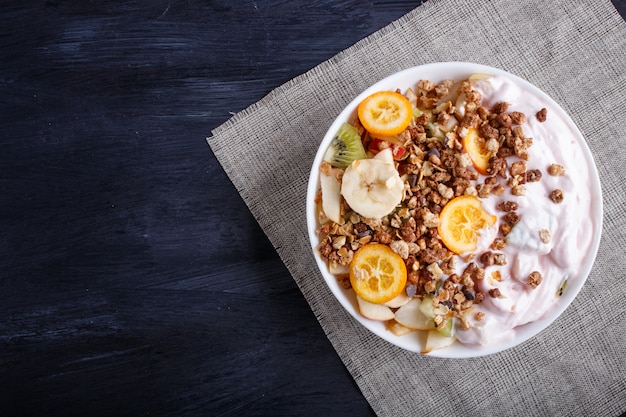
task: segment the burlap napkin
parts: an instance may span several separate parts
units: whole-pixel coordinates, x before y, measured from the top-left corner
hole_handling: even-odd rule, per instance
[[[624,170],[626,163],[626,24],[608,0],[546,1],[514,0],[430,0],[404,17],[275,90],[213,131],[208,143],[296,281],[328,337],[374,410],[384,416],[482,415],[542,415],[611,416],[626,411],[625,269],[626,192]],[[533,339],[502,353],[469,360],[438,359],[404,351],[372,335],[351,318],[333,297],[316,268],[307,237],[305,214],[305,197],[309,171],[319,143],[331,123],[345,105],[369,85],[397,71],[425,63],[456,60],[495,66],[527,79],[549,94],[570,114],[587,139],[598,166],[603,189],[605,211],[603,236],[596,264],[579,296],[557,321]]]

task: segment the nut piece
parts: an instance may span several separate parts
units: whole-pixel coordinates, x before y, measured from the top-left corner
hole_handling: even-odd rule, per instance
[[[500,196],[504,193],[505,189],[503,185],[501,184],[497,184],[492,188],[491,192],[493,195]]]
[[[510,114],[513,124],[518,125],[524,124],[526,122],[526,118],[524,113],[518,112],[513,112]]]
[[[490,246],[491,249],[496,250],[503,250],[506,245],[506,241],[502,238],[498,237],[494,239],[494,240]]]
[[[520,185],[513,186],[511,191],[512,195],[519,196],[524,196],[526,191],[525,186],[520,184]]]
[[[546,229],[541,229],[539,232],[539,236],[541,241],[546,244],[550,242],[551,240],[551,234],[550,230]]]
[[[493,298],[497,298],[501,296],[502,295],[499,289],[497,288],[491,288],[488,293]]]
[[[503,221],[513,226],[517,224],[521,220],[521,216],[515,212],[510,212],[503,216]]]
[[[526,162],[524,161],[519,161],[511,164],[510,170],[510,174],[513,176],[519,175],[523,174],[526,170]]]
[[[564,197],[563,195],[563,191],[559,189],[554,189],[550,194],[550,200],[557,204],[562,202]]]
[[[528,283],[530,287],[534,289],[539,285],[540,285],[542,281],[542,277],[540,273],[537,271],[533,271],[528,277]]]
[[[536,113],[536,117],[539,122],[545,122],[547,118],[547,110],[546,108],[542,108],[541,110]]]
[[[535,169],[533,170],[529,170],[527,173],[527,179],[526,177],[527,182],[535,182],[540,181],[542,174],[540,170],[539,169]]]
[[[518,203],[513,201],[506,201],[499,203],[496,207],[497,209],[501,211],[508,212],[514,211],[518,209]]]
[[[492,251],[487,251],[480,255],[480,260],[484,267],[489,266],[496,264],[495,263],[495,255]]]
[[[495,264],[498,265],[502,266],[507,264],[506,255],[503,253],[496,253],[494,257]]]
[[[565,170],[563,166],[559,164],[554,163],[549,166],[547,172],[548,170],[549,175],[556,176],[562,176],[565,174]]]

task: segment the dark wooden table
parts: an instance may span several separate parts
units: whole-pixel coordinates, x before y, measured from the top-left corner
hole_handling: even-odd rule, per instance
[[[0,199],[0,416],[145,415],[283,415],[362,416],[374,414],[333,349],[294,282],[204,141],[213,129],[284,82],[304,72],[413,9],[420,1],[175,1],[124,1],[102,2],[45,0],[16,2],[2,1],[0,5]],[[615,3],[624,12],[624,0]]]

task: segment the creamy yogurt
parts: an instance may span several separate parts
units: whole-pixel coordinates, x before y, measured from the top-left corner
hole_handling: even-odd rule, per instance
[[[507,264],[503,266],[490,266],[485,268],[485,279],[478,283],[478,289],[485,294],[484,301],[475,308],[485,313],[484,319],[477,321],[470,315],[470,330],[457,330],[456,337],[462,343],[486,345],[508,341],[515,337],[516,327],[541,319],[557,304],[560,289],[564,280],[585,279],[578,274],[592,245],[593,231],[600,226],[590,214],[594,203],[591,184],[593,172],[575,135],[566,122],[560,119],[551,104],[521,88],[508,78],[498,76],[476,81],[474,88],[482,94],[482,104],[489,109],[497,102],[505,101],[510,105],[508,111],[518,111],[526,114],[526,123],[522,125],[525,136],[533,138],[533,144],[529,150],[530,157],[526,165],[526,170],[539,169],[542,174],[541,181],[527,183],[525,196],[513,196],[508,186],[502,196],[492,196],[482,200],[484,209],[500,218],[503,213],[496,210],[496,205],[503,201],[516,201],[519,205],[517,212],[522,219],[507,236],[507,245],[501,252],[506,255]],[[486,251],[496,234],[500,221],[490,231],[484,231],[476,254]],[[529,274],[535,271],[541,272],[543,282],[533,290],[526,282]],[[553,162],[565,167],[565,176],[550,176],[546,170]],[[551,201],[548,195],[555,189],[563,190],[564,200],[558,204]],[[534,115],[542,108],[547,108],[547,120],[540,123]],[[540,237],[540,229],[550,230],[551,238],[549,242],[543,242]],[[503,297],[493,298],[488,295],[488,290],[498,287]],[[461,273],[467,264],[458,261],[455,273]],[[500,281],[492,278],[492,273],[497,270],[501,273]],[[516,157],[509,157],[509,167]]]

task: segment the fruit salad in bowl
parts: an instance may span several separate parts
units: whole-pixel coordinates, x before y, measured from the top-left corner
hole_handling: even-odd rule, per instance
[[[378,82],[353,100],[330,126],[313,163],[307,197],[307,220],[312,249],[323,277],[336,298],[353,317],[381,338],[408,350],[439,357],[471,357],[494,353],[520,344],[548,326],[567,308],[586,280],[598,250],[602,219],[602,200],[597,171],[586,142],[567,114],[548,96],[528,82],[499,69],[475,64],[454,62],[432,64],[408,69]]]

